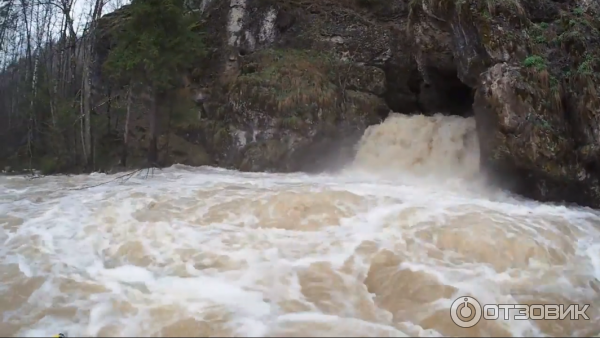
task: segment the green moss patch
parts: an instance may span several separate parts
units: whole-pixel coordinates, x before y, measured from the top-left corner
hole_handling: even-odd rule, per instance
[[[258,109],[284,117],[301,115],[316,112],[321,108],[328,108],[334,106],[340,99],[340,90],[331,80],[329,73],[334,62],[332,58],[325,54],[307,51],[290,49],[282,50],[269,49],[253,55],[252,59],[243,65],[241,75],[235,80],[230,89],[230,100],[247,103],[250,109]]]

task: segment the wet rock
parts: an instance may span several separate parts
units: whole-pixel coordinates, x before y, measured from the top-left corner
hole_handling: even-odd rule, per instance
[[[510,182],[510,187],[527,196],[546,201],[566,201],[599,207],[600,203],[598,180],[600,176],[596,153],[599,131],[596,126],[600,112],[600,99],[597,93],[600,83],[600,76],[593,69],[600,68],[600,58],[596,57],[600,51],[600,16],[596,15],[596,6],[589,1],[555,2],[539,0],[520,0],[483,2],[471,0],[457,2],[441,0],[423,0],[413,3],[414,32],[419,41],[437,41],[443,46],[449,46],[459,79],[476,90],[474,109],[480,141],[483,166],[502,182]],[[430,65],[429,54],[433,52],[429,44],[419,45],[423,63]],[[444,34],[448,34],[452,42],[444,44]]]
[[[379,112],[388,110],[385,104],[377,95],[385,92],[385,75],[377,68],[339,61],[325,53],[288,49],[267,49],[244,58],[239,75],[212,105],[215,115],[223,118],[229,126],[227,136],[211,141],[220,165],[252,171],[272,170],[283,171],[292,171],[309,168],[311,163],[304,163],[300,158],[306,158],[307,149],[317,150],[313,146],[318,143],[323,151],[329,143],[332,153],[343,154],[348,150],[333,147],[333,143],[343,145],[342,139],[356,139],[368,125],[379,122]],[[316,157],[331,157],[325,152],[313,153],[314,165],[317,161]]]

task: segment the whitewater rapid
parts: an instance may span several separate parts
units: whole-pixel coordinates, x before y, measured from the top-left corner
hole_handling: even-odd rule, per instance
[[[30,180],[20,177],[0,177],[0,336],[50,336],[64,331],[70,336],[452,336],[594,336],[599,334],[600,214],[589,209],[543,204],[518,198],[484,185],[478,178],[478,155],[473,120],[454,117],[392,116],[385,122],[369,129],[361,141],[355,161],[342,173],[321,175],[246,173],[207,167],[194,168],[180,165],[123,180],[114,175],[51,176]],[[482,321],[472,328],[460,328],[451,321],[449,310],[453,300],[466,294],[484,303],[513,304],[589,304],[589,320],[519,321]]]

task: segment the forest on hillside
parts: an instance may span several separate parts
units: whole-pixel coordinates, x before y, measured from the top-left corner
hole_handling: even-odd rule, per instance
[[[128,4],[121,0],[0,0],[0,145],[0,167],[19,171],[34,168],[46,173],[94,171],[105,169],[107,161],[125,166],[127,161],[132,103],[134,95],[144,96],[144,114],[149,126],[144,149],[145,165],[157,165],[157,125],[161,120],[156,116],[158,107],[168,102],[169,90],[180,85],[181,73],[202,50],[201,35],[196,32],[197,15],[186,10],[184,0],[135,0]],[[120,20],[113,20],[110,27],[102,23],[103,14],[121,12]],[[111,45],[99,50],[99,41],[108,37]]]

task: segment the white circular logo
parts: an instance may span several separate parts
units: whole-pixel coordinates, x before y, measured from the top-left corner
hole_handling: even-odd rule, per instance
[[[459,326],[463,328],[469,328],[475,326],[480,320],[482,316],[482,309],[480,303],[475,299],[471,297],[466,296],[462,296],[454,301],[451,306],[450,311],[451,318],[454,323]]]

